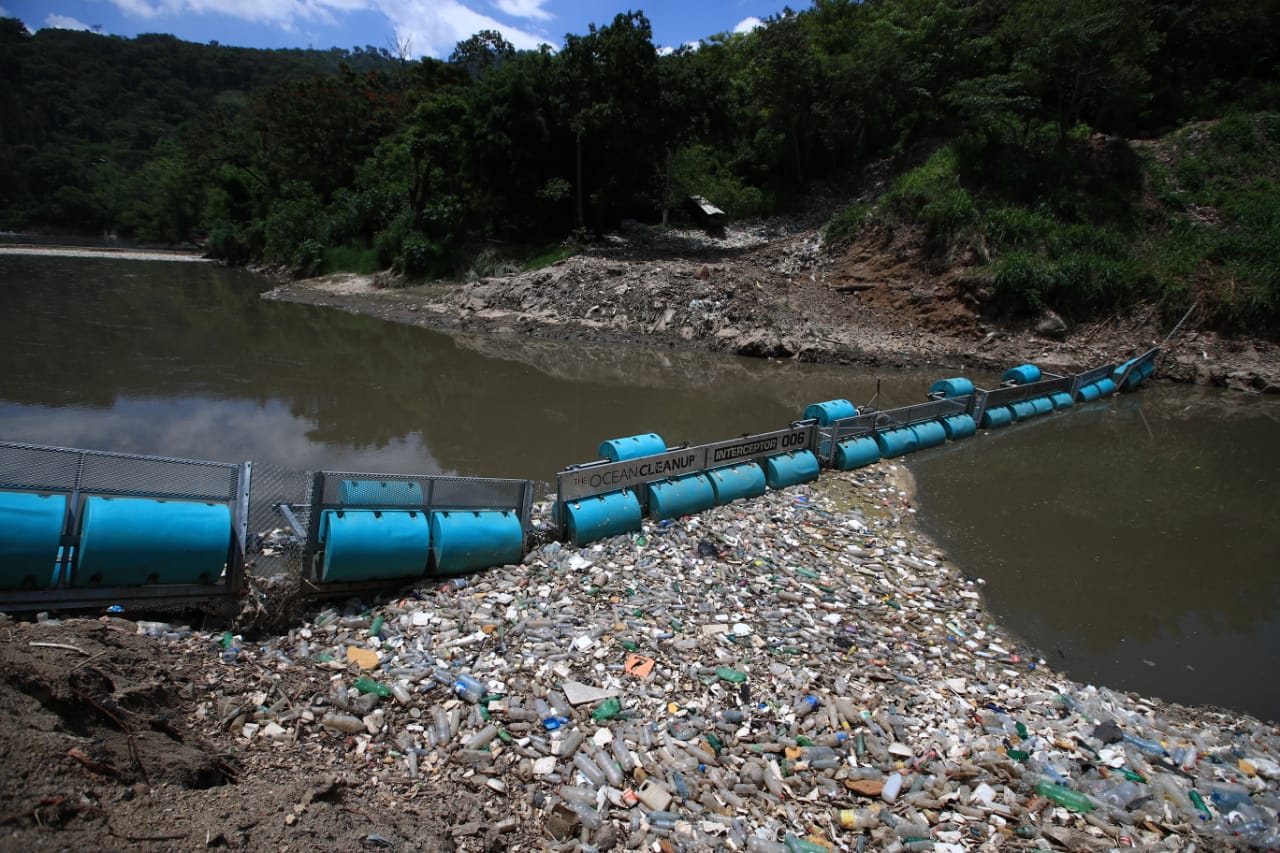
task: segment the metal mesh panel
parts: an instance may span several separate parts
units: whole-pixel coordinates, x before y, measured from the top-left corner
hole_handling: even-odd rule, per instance
[[[426,475],[410,475],[346,472],[323,472],[323,491],[319,503],[323,505],[339,505],[339,489],[343,480],[402,482],[407,481],[418,483],[425,500],[425,504],[435,508],[513,508],[521,506],[528,481],[509,479],[487,479],[442,477]]]
[[[250,564],[249,573],[256,576],[269,577],[294,573],[302,566],[306,532],[310,510],[310,486],[312,479],[310,473],[264,463],[254,463],[252,486],[248,515],[247,558]],[[300,523],[303,531],[300,536],[282,509],[284,504]]]
[[[60,448],[50,448],[4,442],[0,442],[0,488],[68,491],[74,489],[81,456],[79,451]]]
[[[241,466],[235,464],[143,456],[0,442],[0,488],[44,489],[110,495],[144,495],[152,497],[231,502],[237,498]]]

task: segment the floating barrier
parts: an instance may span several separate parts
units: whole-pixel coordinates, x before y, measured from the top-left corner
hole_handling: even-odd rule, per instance
[[[639,500],[629,489],[583,498],[569,502],[565,507],[567,515],[566,526],[568,537],[573,544],[580,546],[593,541],[640,529],[642,521],[642,511]]]
[[[1131,391],[1154,372],[1154,364],[1150,360],[1138,363],[1138,359],[1131,359],[1116,367],[1112,373],[1111,380],[1115,386],[1125,391]]]
[[[996,428],[1007,425],[1014,420],[1014,413],[1010,407],[1006,406],[1001,406],[993,408],[987,408],[983,413],[981,419],[981,426],[984,428]]]
[[[714,491],[716,505],[724,505],[736,500],[763,495],[767,489],[765,474],[761,466],[753,462],[718,468],[707,473]]]
[[[764,461],[765,480],[768,488],[778,489],[817,479],[820,473],[820,464],[816,455],[811,450],[798,450],[775,456],[767,457]]]
[[[419,511],[387,511],[372,509],[325,510],[321,515],[320,542],[323,546],[319,580],[324,583],[356,582],[420,577],[425,573],[430,549],[431,527],[425,512]]]
[[[437,575],[452,575],[476,571],[481,568],[518,563],[523,557],[524,533],[519,516],[513,511],[484,510],[474,511],[433,511],[430,526],[433,573]]]
[[[676,518],[707,510],[716,505],[715,493],[710,479],[705,474],[697,473],[649,484],[649,517],[658,520]]]
[[[858,411],[850,401],[843,399],[838,399],[811,404],[805,408],[802,416],[806,419],[816,419],[818,425],[824,427],[831,426],[835,421],[856,416]]]
[[[941,423],[948,439],[955,440],[975,435],[976,430],[976,424],[972,416],[968,414],[961,414],[942,419]]]
[[[879,449],[880,458],[892,458],[918,450],[919,442],[916,432],[909,427],[902,427],[882,432],[876,433],[874,439]]]
[[[600,444],[598,451],[601,457],[613,462],[627,460],[664,453],[667,449],[665,442],[658,434],[650,433],[621,438],[606,440]]]
[[[61,534],[67,509],[66,496],[15,492],[0,493],[0,588],[47,588],[57,583],[59,572],[56,566]]]
[[[909,428],[915,433],[917,441],[917,449],[924,449],[945,443],[947,436],[946,430],[940,421],[929,421],[913,425]]]
[[[229,507],[219,504],[94,496],[86,499],[82,515],[77,561],[71,580],[73,586],[96,586],[212,583],[219,578],[227,564],[232,538],[232,521]]]
[[[1003,376],[1003,381],[1012,383],[1018,385],[1024,385],[1033,383],[1039,381],[1042,375],[1040,370],[1035,364],[1025,364],[1007,370]]]
[[[880,449],[879,445],[873,436],[863,436],[840,442],[836,445],[835,460],[835,467],[840,470],[850,470],[872,464],[880,459]]]
[[[20,609],[29,605],[88,606],[132,602],[233,601],[239,595],[245,562],[252,465],[168,459],[0,442],[0,609]],[[974,435],[978,426],[997,427],[1137,386],[1154,372],[1153,350],[1136,359],[1067,376],[1046,375],[1030,363],[1006,371],[1003,386],[987,392],[963,376],[939,380],[931,385],[927,402],[880,412],[839,399],[807,405],[803,418],[782,429],[672,450],[655,432],[607,440],[598,445],[601,459],[558,472],[554,528],[576,545],[640,530],[644,516],[662,521],[816,479],[823,463],[847,470]],[[278,530],[256,536],[252,551],[263,559],[302,559],[306,594],[345,594],[348,587],[461,573],[519,561],[527,548],[533,481],[415,475],[321,472],[310,473],[297,490],[306,503],[254,504],[275,507],[294,531],[293,543]]]
[[[929,396],[940,396],[944,398],[954,398],[974,393],[974,383],[963,376],[935,381],[929,390]]]

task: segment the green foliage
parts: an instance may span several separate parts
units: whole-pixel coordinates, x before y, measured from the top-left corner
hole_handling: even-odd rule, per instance
[[[824,242],[830,246],[848,242],[855,238],[868,219],[869,207],[865,205],[855,205],[839,212],[830,219],[824,229]]]
[[[725,212],[730,219],[745,219],[765,212],[766,201],[764,193],[757,187],[749,186],[733,171],[727,157],[709,146],[694,144],[681,149],[674,157],[672,167],[672,193],[668,203],[674,206],[690,195],[703,196]]]
[[[322,271],[327,273],[334,272],[350,272],[368,275],[378,272],[390,266],[380,264],[377,250],[371,247],[355,246],[340,246],[323,250],[323,258]]]
[[[952,146],[938,149],[923,165],[901,175],[877,203],[877,218],[884,224],[912,223],[923,227],[928,245],[934,253],[941,253],[974,224],[978,215],[978,208],[969,192],[961,185],[958,154]]]
[[[449,260],[448,254],[443,246],[418,233],[410,233],[404,236],[399,252],[392,266],[396,271],[410,278],[418,278],[447,271]]]
[[[579,249],[572,245],[555,245],[543,251],[526,261],[523,268],[526,271],[538,270],[578,254]]]

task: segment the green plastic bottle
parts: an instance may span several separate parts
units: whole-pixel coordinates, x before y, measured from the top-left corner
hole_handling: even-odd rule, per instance
[[[1073,811],[1084,812],[1095,810],[1095,806],[1084,794],[1056,784],[1047,779],[1042,779],[1037,785],[1037,793]]]
[[[373,693],[382,697],[392,696],[391,689],[370,678],[362,677],[356,681],[354,686],[363,693]]]
[[[722,680],[734,683],[741,683],[746,681],[747,677],[746,673],[730,667],[721,666],[716,669],[716,675]]]

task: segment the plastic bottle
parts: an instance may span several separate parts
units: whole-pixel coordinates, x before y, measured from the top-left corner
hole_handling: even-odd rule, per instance
[[[812,695],[806,695],[798,700],[793,706],[793,710],[798,718],[804,717],[818,707],[819,702],[818,698]]]
[[[889,774],[885,782],[881,792],[881,797],[884,802],[891,803],[895,801],[902,788],[903,782],[903,778],[900,773],[894,772]]]
[[[384,685],[368,677],[360,677],[354,684],[357,690],[367,694],[371,693],[381,697],[387,697],[392,695],[392,690]]]
[[[1041,779],[1037,785],[1036,789],[1039,794],[1073,811],[1085,812],[1095,810],[1095,806],[1085,795],[1071,789],[1057,785],[1047,779]]]
[[[320,721],[322,726],[346,733],[364,732],[366,728],[365,722],[360,718],[350,715],[330,712],[324,715]]]
[[[598,788],[605,784],[606,780],[605,774],[585,752],[577,752],[573,757],[573,764],[587,781],[594,787]]]
[[[453,689],[455,695],[473,704],[479,702],[485,693],[485,686],[468,673],[460,673],[454,678]]]

